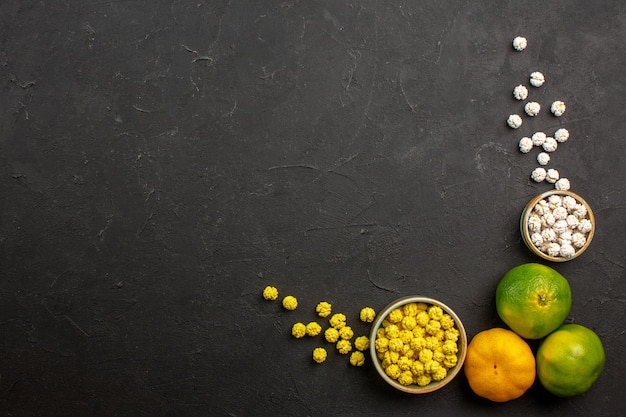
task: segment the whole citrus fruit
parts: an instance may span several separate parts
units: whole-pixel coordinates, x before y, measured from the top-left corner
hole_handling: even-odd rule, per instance
[[[537,352],[537,373],[540,381],[546,389],[557,396],[566,397],[578,395],[587,391],[598,378],[602,371],[605,361],[605,353],[601,341],[595,332],[583,326],[576,324],[565,324],[549,335],[541,344]]]
[[[515,332],[526,339],[538,339],[544,337],[559,327],[568,316],[571,306],[571,291],[568,281],[557,271],[547,266],[536,263],[526,263],[513,268],[506,273],[499,283],[496,290],[496,308],[500,318]]]
[[[536,373],[535,358],[527,342],[511,330],[500,328],[493,328],[481,332],[475,335],[468,346],[466,352],[466,358],[464,364],[464,372],[471,388],[476,394],[495,402],[504,402],[518,398],[528,390],[534,382]]]

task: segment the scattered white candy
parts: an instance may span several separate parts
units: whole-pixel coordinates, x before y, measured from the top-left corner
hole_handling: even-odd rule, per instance
[[[524,85],[520,84],[514,88],[513,93],[514,98],[518,100],[525,100],[528,96],[528,90]]]
[[[537,161],[539,164],[540,165],[544,166],[548,164],[550,160],[550,156],[549,154],[545,152],[542,152],[537,155]]]
[[[537,115],[538,113],[539,115],[540,109],[541,107],[539,103],[535,102],[529,102],[524,106],[525,111],[528,115],[532,117]]]
[[[541,182],[545,180],[547,175],[546,169],[542,167],[538,167],[533,170],[531,174],[531,178],[536,182]]]
[[[554,133],[554,137],[556,141],[561,143],[567,141],[569,138],[569,132],[568,130],[564,128],[560,128]]]
[[[524,50],[527,46],[527,40],[526,38],[521,36],[516,36],[518,37],[515,37],[512,43],[513,47],[515,50],[520,51]]]
[[[522,120],[520,116],[516,114],[511,114],[507,120],[507,124],[512,128],[515,129],[519,128],[522,124]]]
[[[566,106],[564,102],[560,101],[554,101],[551,106],[551,112],[555,115],[553,116],[559,117],[563,115],[566,109]]]
[[[545,79],[544,75],[540,72],[532,72],[530,76],[530,84],[535,87],[540,87],[544,84],[545,80]]]
[[[553,184],[557,182],[560,176],[558,170],[554,169],[548,169],[546,175],[545,180],[548,182]]]
[[[531,151],[533,147],[533,143],[531,139],[528,137],[524,137],[520,140],[519,144],[519,148],[522,153],[527,153]]]
[[[533,134],[531,138],[534,145],[535,146],[542,146],[546,139],[547,138],[545,133],[541,132],[537,132]]]
[[[570,181],[566,178],[559,178],[555,183],[555,189],[562,191],[566,191],[570,189]]]
[[[555,139],[551,137],[547,137],[542,145],[544,151],[549,152],[554,152],[557,148],[558,144],[556,140]]]

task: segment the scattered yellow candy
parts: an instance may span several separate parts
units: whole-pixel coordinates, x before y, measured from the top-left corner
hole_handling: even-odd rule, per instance
[[[263,297],[267,300],[268,300],[272,301],[277,299],[278,297],[278,289],[272,286],[267,286],[263,291]]]
[[[284,298],[282,302],[283,307],[288,310],[294,310],[298,307],[298,303],[297,299],[293,296],[289,295]]]
[[[337,313],[332,315],[329,321],[330,325],[334,328],[338,330],[342,328],[346,325],[346,316],[341,313]]]
[[[305,336],[306,332],[306,327],[303,323],[297,322],[299,323],[295,323],[292,327],[292,335],[297,338],[301,338]]]
[[[360,351],[356,351],[352,353],[350,357],[350,361],[351,365],[356,366],[362,366],[365,362],[365,358],[364,354]]]
[[[318,363],[321,363],[325,361],[327,357],[327,352],[324,348],[320,347],[313,349],[313,360]]]
[[[332,311],[332,307],[330,303],[323,301],[316,306],[316,311],[319,316],[323,318],[324,318],[330,315]]]
[[[330,343],[335,343],[338,341],[339,337],[339,331],[332,327],[326,330],[324,334],[326,340]]]
[[[336,347],[340,354],[347,354],[352,350],[352,346],[350,341],[348,340],[342,339],[337,342]]]
[[[366,336],[360,336],[355,339],[354,345],[356,349],[360,351],[364,351],[368,349],[369,345],[369,338]]]
[[[375,318],[375,312],[373,308],[369,307],[366,307],[360,310],[360,320],[366,323],[371,323]]]
[[[321,332],[321,326],[316,322],[311,322],[306,325],[306,334],[309,336],[316,336],[320,334]]]
[[[354,335],[354,333],[350,326],[345,326],[340,329],[339,330],[339,337],[343,339],[350,340]]]

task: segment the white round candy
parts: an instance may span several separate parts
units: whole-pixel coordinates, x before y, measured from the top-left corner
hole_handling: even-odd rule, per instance
[[[581,219],[580,222],[577,227],[578,231],[580,231],[582,233],[588,233],[591,231],[592,227],[591,221],[588,219]]]
[[[551,137],[547,137],[543,144],[542,145],[543,149],[547,152],[554,152],[557,148],[558,144],[556,140],[555,139]]]
[[[530,76],[530,84],[535,87],[539,87],[543,85],[545,81],[545,79],[544,75],[540,72],[532,72]]]
[[[572,234],[572,243],[575,248],[581,248],[585,245],[586,241],[586,237],[584,233],[576,232]]]
[[[548,197],[548,204],[551,209],[553,209],[556,207],[560,207],[562,204],[562,198],[561,196],[556,194],[553,194]]]
[[[550,228],[546,228],[541,231],[542,238],[544,239],[544,242],[552,242],[556,241],[557,236],[554,230]]]
[[[573,211],[573,214],[577,216],[580,219],[582,219],[586,217],[587,213],[587,209],[585,205],[580,203],[578,203]]]
[[[531,138],[534,145],[535,146],[542,146],[545,141],[547,137],[546,137],[545,133],[541,132],[537,132],[533,134]]]
[[[566,191],[570,189],[570,181],[566,178],[559,178],[555,183],[555,189],[562,191]]]
[[[539,233],[533,233],[531,236],[531,240],[533,244],[537,247],[539,247],[543,245],[544,241],[542,235]]]
[[[539,103],[535,102],[527,102],[525,106],[525,111],[530,117],[538,115],[541,107]]]
[[[569,229],[568,225],[566,221],[567,220],[561,219],[563,220],[558,220],[554,223],[553,228],[554,232],[558,235],[562,234],[563,233]]]
[[[564,128],[559,128],[554,134],[554,138],[555,138],[557,142],[561,143],[567,141],[569,138],[569,132],[568,130]]]
[[[528,227],[530,231],[535,232],[540,232],[542,227],[542,222],[541,218],[537,215],[531,215],[528,220]]]
[[[559,255],[560,253],[560,246],[558,243],[554,242],[549,244],[546,251],[549,256],[555,257]]]
[[[537,161],[540,165],[544,166],[548,164],[550,160],[550,156],[549,154],[545,152],[542,152],[537,155]]]
[[[561,101],[554,101],[551,106],[551,112],[555,115],[553,116],[559,117],[563,115],[566,109],[565,103]]]
[[[562,203],[564,207],[571,211],[574,210],[577,204],[577,203],[576,199],[570,196],[564,196],[562,200]]]
[[[552,212],[548,212],[543,214],[541,218],[543,228],[544,227],[551,227],[555,224],[556,220],[555,216]]]
[[[561,245],[559,253],[560,256],[566,258],[570,258],[575,255],[575,250],[573,246],[570,244],[563,244],[565,245]]]
[[[541,182],[545,180],[547,175],[546,169],[542,167],[538,167],[533,170],[531,174],[531,178],[536,182]]]
[[[560,245],[569,244],[571,244],[572,238],[572,234],[570,230],[568,230],[561,234],[560,234],[557,240]]]
[[[568,224],[569,227],[573,229],[577,227],[579,223],[579,218],[572,214],[569,214],[566,218],[566,220]]]
[[[507,120],[507,124],[512,128],[515,129],[519,128],[522,124],[522,120],[520,116],[516,114],[511,114]]]
[[[527,46],[527,40],[526,38],[521,36],[516,36],[518,37],[515,37],[512,43],[513,46],[515,50],[520,51],[524,50]]]
[[[555,208],[552,213],[554,216],[556,220],[564,220],[568,217],[568,212],[566,208],[565,207],[559,206],[560,207],[555,207]]]
[[[514,98],[518,100],[525,100],[528,96],[528,90],[524,85],[520,84],[514,88],[513,93]]]
[[[548,171],[547,169],[545,180],[550,183],[554,184],[558,180],[560,176],[559,172],[555,169],[549,169]]]
[[[533,143],[531,139],[528,137],[524,137],[520,140],[519,144],[519,148],[522,153],[527,153],[531,151],[533,147]]]

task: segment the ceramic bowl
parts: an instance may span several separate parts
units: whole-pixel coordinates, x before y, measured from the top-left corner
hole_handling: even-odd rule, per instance
[[[594,235],[595,227],[595,218],[591,208],[587,202],[579,195],[570,191],[550,190],[535,197],[527,204],[522,213],[520,220],[520,231],[525,245],[536,255],[546,260],[554,262],[564,262],[574,259],[582,254],[589,246]],[[529,224],[529,220],[535,207],[541,200],[547,201],[554,195],[563,197],[568,196],[573,198],[580,204],[586,207],[586,214],[585,218],[591,222],[591,229],[586,235],[586,240],[583,246],[579,248],[575,248],[575,253],[571,256],[555,256],[548,254],[546,250],[539,247],[534,244],[532,238],[532,232]]]
[[[432,392],[442,388],[454,379],[462,368],[465,359],[467,347],[467,336],[463,324],[455,312],[443,303],[437,300],[431,298],[420,296],[407,296],[394,301],[381,310],[372,325],[370,336],[370,350],[371,358],[379,375],[390,385],[400,391],[413,394],[422,394]],[[409,303],[424,303],[441,307],[443,311],[451,316],[454,320],[456,328],[459,332],[457,343],[458,348],[457,357],[457,364],[453,367],[449,369],[445,378],[439,381],[433,381],[423,387],[416,384],[406,385],[401,384],[387,375],[381,361],[378,357],[375,344],[377,332],[383,325],[383,322],[394,309],[401,307]]]

